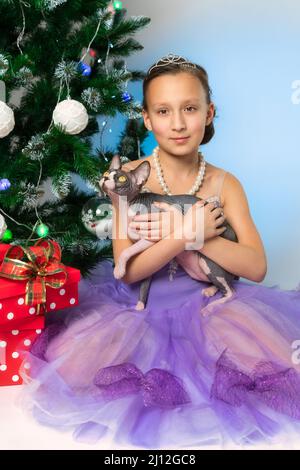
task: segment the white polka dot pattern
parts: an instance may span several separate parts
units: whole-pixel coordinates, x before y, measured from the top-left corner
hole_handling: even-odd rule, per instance
[[[26,351],[30,351],[31,346],[36,339],[38,335],[42,333],[44,325],[44,319],[42,315],[32,319],[26,319],[24,325],[28,324],[28,326],[32,325],[33,328],[29,328],[24,330],[13,329],[13,328],[2,331],[0,326],[0,386],[20,385],[24,382],[20,372],[21,370],[25,371],[27,368],[29,374],[30,363],[29,362],[25,355]],[[18,296],[15,300],[15,305],[17,304]],[[18,318],[16,312],[14,317]]]
[[[5,300],[1,299],[0,306],[0,387],[4,385],[18,385],[24,383],[20,372],[23,368],[23,371],[31,369],[30,363],[24,354],[29,351],[34,341],[43,331],[45,318],[43,310],[37,315],[37,305],[26,305],[26,299],[25,292],[20,291],[16,296],[13,292],[8,296],[5,296]],[[74,280],[69,279],[65,285],[58,289],[47,289],[47,300],[46,307],[49,312],[59,309],[69,308],[71,306],[75,306],[78,302],[78,276],[76,280],[74,275]],[[3,330],[2,325],[6,326]],[[29,371],[26,374],[30,375]]]

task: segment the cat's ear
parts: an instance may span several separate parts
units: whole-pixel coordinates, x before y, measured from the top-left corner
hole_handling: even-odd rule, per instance
[[[109,170],[119,170],[121,168],[121,164],[120,155],[116,154],[112,157],[112,159],[110,165]]]
[[[133,170],[131,170],[131,173],[135,175],[134,176],[136,179],[136,183],[139,185],[143,185],[147,180],[150,174],[151,168],[150,164],[148,161],[144,161],[146,162],[143,162],[139,165]]]

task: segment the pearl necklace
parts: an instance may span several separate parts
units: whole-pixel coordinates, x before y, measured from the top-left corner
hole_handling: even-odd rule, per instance
[[[199,163],[199,170],[195,182],[192,187],[187,194],[191,195],[195,195],[198,191],[203,182],[205,171],[206,162],[205,161],[202,153],[198,151]],[[159,146],[157,146],[153,152],[154,161],[159,182],[165,194],[172,196],[172,194],[169,189],[164,179],[162,170],[160,165],[158,153],[159,151]]]

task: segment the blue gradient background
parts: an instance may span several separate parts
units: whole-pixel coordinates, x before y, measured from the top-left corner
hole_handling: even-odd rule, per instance
[[[151,18],[151,23],[134,37],[144,46],[144,50],[138,52],[127,61],[128,68],[147,70],[150,65],[169,52],[183,55],[205,67],[208,73],[218,116],[215,120],[216,133],[212,141],[202,147],[206,160],[231,172],[241,181],[247,195],[252,216],[264,243],[268,260],[268,273],[262,284],[270,286],[276,285],[286,289],[296,288],[300,282],[300,159],[299,155],[300,89],[300,53],[300,4],[294,0],[274,0],[270,1],[246,0],[212,0],[183,2],[178,0],[133,0],[122,3],[129,16],[145,15]],[[119,115],[108,123],[113,132],[104,135],[105,144],[114,148],[125,125],[125,119]],[[128,90],[136,100],[142,101],[142,83],[129,83]],[[144,143],[143,148],[146,155],[150,155],[156,143],[152,134]]]

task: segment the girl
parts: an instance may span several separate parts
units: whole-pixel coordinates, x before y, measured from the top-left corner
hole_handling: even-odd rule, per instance
[[[202,289],[211,287],[208,283],[194,280],[179,266],[174,265],[171,260],[185,250],[186,240],[177,236],[178,227],[162,216],[173,213],[171,207],[164,203],[164,213],[150,215],[146,221],[141,215],[133,224],[142,235],[156,241],[149,249],[133,257],[128,264],[125,279],[114,279],[112,262],[107,260],[100,263],[91,280],[81,282],[81,304],[67,312],[64,324],[51,323],[35,344],[30,354],[31,376],[22,375],[29,384],[25,389],[27,401],[39,422],[62,429],[72,428],[76,439],[97,442],[103,438],[112,438],[119,444],[150,448],[201,446],[211,444],[222,446],[274,442],[294,431],[300,432],[300,368],[296,349],[300,335],[300,291],[286,291],[238,280],[234,281],[234,297],[215,307],[207,317],[199,314],[210,302],[213,290],[201,296]],[[159,147],[147,159],[152,169],[145,190],[163,194],[194,194],[209,201],[204,208],[204,244],[200,251],[237,276],[259,283],[266,275],[266,258],[262,242],[251,217],[245,193],[239,180],[230,173],[207,162],[204,177],[200,176],[199,167],[204,158],[197,148],[210,141],[214,134],[213,120],[215,115],[207,74],[203,68],[179,56],[169,55],[156,62],[149,70],[144,81],[143,115],[145,126],[154,133]],[[120,226],[118,204],[114,203],[113,251],[115,263],[122,250],[133,242],[127,237],[119,236],[124,227]],[[141,280],[153,274],[147,307],[142,311],[134,310]],[[225,216],[237,234],[238,243],[221,238]],[[190,230],[192,217],[184,216],[182,223]],[[140,164],[139,160],[123,166],[129,170]]]

